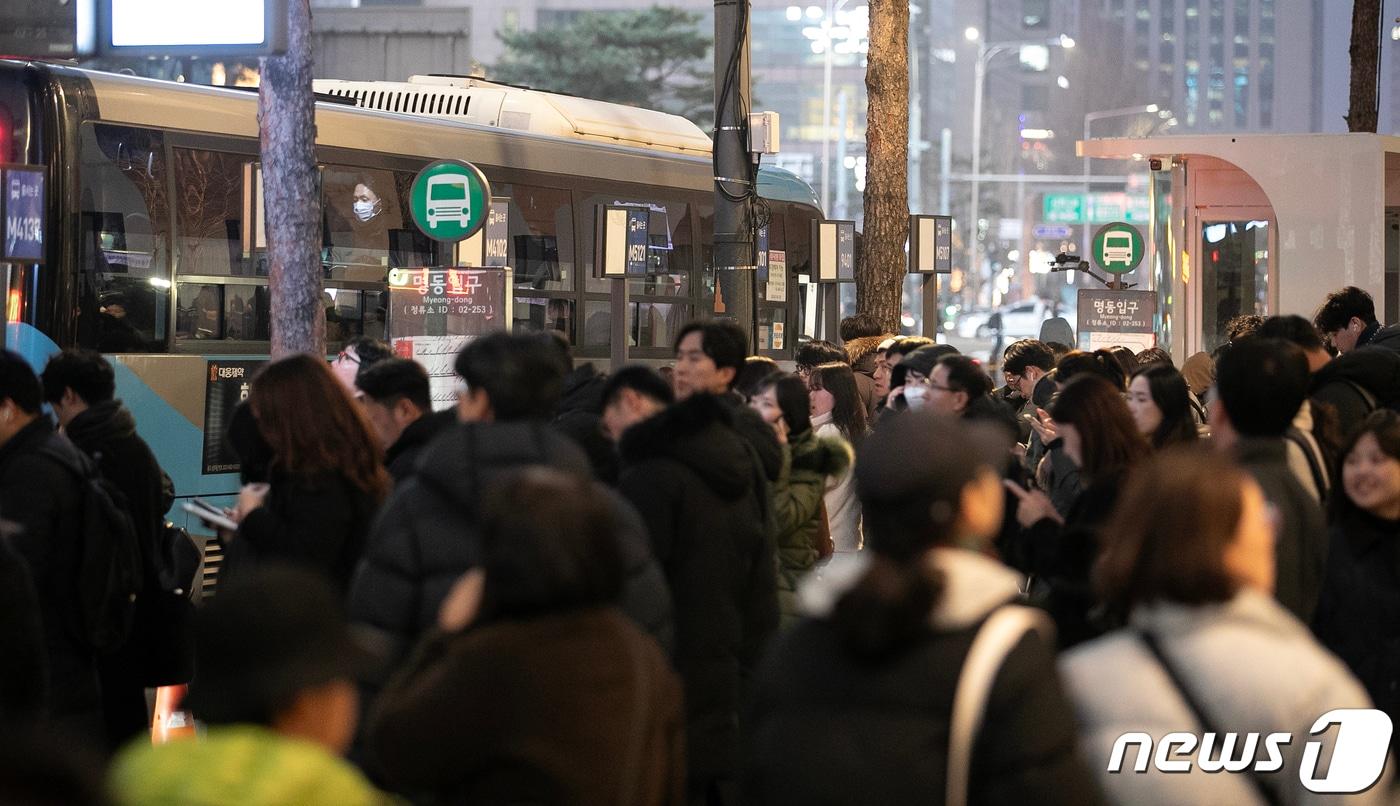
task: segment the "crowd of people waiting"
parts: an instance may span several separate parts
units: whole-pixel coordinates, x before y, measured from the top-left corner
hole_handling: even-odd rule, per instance
[[[157,560],[174,491],[115,393],[114,368],[97,352],[63,351],[37,376],[18,354],[0,353],[0,803],[515,804],[1300,803],[1322,798],[1305,785],[1318,772],[1304,745],[1319,717],[1338,708],[1400,713],[1400,332],[1380,325],[1366,292],[1351,287],[1330,295],[1316,316],[1239,317],[1215,353],[1191,356],[1178,372],[1169,353],[1020,340],[1003,351],[997,385],[983,362],[925,338],[892,336],[864,314],[841,322],[841,343],[802,343],[793,374],[749,352],[747,335],[728,320],[695,321],[679,331],[669,378],[642,364],[599,373],[553,334],[478,336],[456,356],[457,407],[433,412],[426,370],[368,338],[349,344],[332,364],[300,354],[264,366],[228,427],[245,483],[217,536],[225,553],[216,595],[196,609],[160,585]],[[97,641],[81,568],[97,487],[125,510],[144,557],[143,585],[123,641]],[[1247,758],[1267,751],[1244,737],[1289,733],[1275,765],[1211,774],[1207,739],[1196,764],[1170,772],[1150,746],[1116,773],[1110,760],[1125,733],[1239,735]],[[144,699],[149,687],[187,682],[199,736],[152,745]],[[1391,763],[1354,802],[1390,802]]]

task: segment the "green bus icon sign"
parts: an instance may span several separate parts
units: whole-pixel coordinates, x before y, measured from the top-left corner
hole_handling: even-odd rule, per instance
[[[1131,272],[1139,266],[1145,256],[1145,242],[1137,228],[1121,221],[1103,226],[1095,233],[1091,246],[1091,253],[1094,262],[1105,272],[1120,274]]]
[[[429,237],[439,241],[456,242],[469,238],[483,227],[489,214],[491,194],[489,182],[481,171],[471,164],[454,160],[440,160],[427,166],[419,172],[413,183],[410,195],[410,206],[413,219],[420,230]]]

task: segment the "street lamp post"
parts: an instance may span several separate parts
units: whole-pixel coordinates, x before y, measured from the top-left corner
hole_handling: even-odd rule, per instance
[[[1017,41],[987,44],[975,28],[969,28],[965,33],[966,39],[978,41],[978,54],[975,62],[972,133],[972,162],[970,232],[968,253],[969,263],[968,269],[969,277],[980,279],[980,263],[978,234],[980,215],[980,177],[982,118],[986,73],[989,62],[999,54],[1028,46],[1041,45],[1056,46],[1068,49],[1075,47],[1075,41],[1067,35],[1040,41]]]
[[[824,60],[823,69],[822,160],[822,180],[821,199],[823,215],[830,216],[830,189],[832,173],[830,166],[832,79],[834,47],[832,33],[836,15],[844,9],[850,0],[827,0],[826,10],[822,20],[820,41],[823,47]]]
[[[1160,107],[1156,104],[1148,104],[1107,110],[1090,112],[1085,115],[1084,120],[1083,140],[1087,142],[1091,136],[1091,126],[1094,121],[1108,118],[1158,113]],[[1086,153],[1083,159],[1083,201],[1082,205],[1083,223],[1083,230],[1081,234],[1081,257],[1088,260],[1091,238],[1090,190],[1091,176],[1090,158]]]

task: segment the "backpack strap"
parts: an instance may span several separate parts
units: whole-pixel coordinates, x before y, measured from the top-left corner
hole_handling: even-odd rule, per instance
[[[1348,378],[1342,378],[1340,381],[1350,387],[1362,400],[1368,415],[1380,408],[1379,398],[1372,391],[1355,380]]]
[[[1218,729],[1191,688],[1187,686],[1176,665],[1168,658],[1157,637],[1149,632],[1140,630],[1136,633],[1163,670],[1187,707],[1193,714],[1204,732],[1224,736],[1225,732]],[[1262,800],[1270,806],[1281,806],[1282,802],[1278,792],[1266,784],[1263,778],[1254,772],[1252,766],[1245,769],[1244,777],[1248,779]]]
[[[993,612],[982,624],[962,665],[955,691],[950,723],[945,803],[949,806],[966,806],[968,801],[972,755],[995,680],[1008,655],[1026,634],[1033,631],[1053,645],[1053,627],[1044,612],[1036,608],[1016,605],[1004,605]]]
[[[1315,443],[1300,429],[1290,426],[1284,433],[1285,439],[1299,447],[1307,462],[1318,496],[1318,501],[1326,502],[1328,490],[1326,473],[1319,458],[1313,449]]]

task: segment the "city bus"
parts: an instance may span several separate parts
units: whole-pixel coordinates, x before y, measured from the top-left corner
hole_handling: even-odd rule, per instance
[[[104,351],[117,367],[119,392],[182,498],[231,496],[238,488],[237,468],[221,450],[225,405],[206,405],[216,394],[240,394],[269,349],[267,263],[262,208],[256,93],[88,71],[66,66],[0,61],[0,164],[41,167],[45,186],[42,258],[5,264],[5,343],[40,368],[54,351],[74,345]],[[494,204],[509,204],[505,257],[513,287],[498,325],[520,331],[559,329],[575,344],[578,359],[608,363],[615,315],[626,316],[629,358],[664,360],[679,326],[692,318],[725,312],[712,267],[713,189],[708,137],[680,117],[469,80],[432,78],[385,86],[323,86],[316,113],[327,340],[331,356],[352,337],[385,335],[386,281],[395,268],[460,265],[454,247],[430,240],[411,224],[408,192],[416,172],[432,161],[451,157],[477,165],[490,180]],[[791,358],[803,291],[795,277],[808,269],[810,223],[820,212],[813,190],[792,174],[764,168],[758,184],[769,213],[765,255],[780,260],[769,278],[748,272],[756,289],[757,348],[776,359]],[[650,217],[647,274],[622,281],[594,279],[595,216],[602,204],[643,206]],[[206,532],[186,518],[177,501],[172,520]],[[625,304],[613,292],[615,282],[627,282]]]

